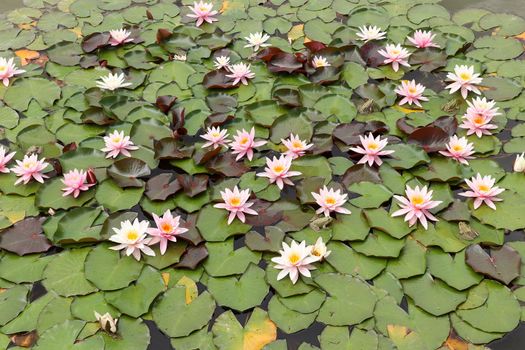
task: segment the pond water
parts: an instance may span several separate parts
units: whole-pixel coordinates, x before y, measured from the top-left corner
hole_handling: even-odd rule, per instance
[[[462,9],[476,7],[498,12],[506,12],[525,17],[525,9],[524,0],[444,0],[441,4],[452,11],[457,11]],[[306,341],[318,347],[319,343],[317,337],[325,325],[315,322],[308,329],[289,335],[287,335],[279,331],[278,338],[287,338],[289,349],[293,350],[298,348],[300,344]],[[488,345],[492,350],[523,350],[525,346],[525,324],[523,323],[503,338],[493,342]],[[145,321],[150,331],[151,339],[149,350],[166,350],[173,349],[169,342],[169,338],[159,331],[159,330],[152,321]],[[24,5],[22,0],[0,0],[0,13],[10,11]],[[496,158],[501,167],[508,171],[511,171],[514,159],[514,155],[507,155]],[[506,241],[524,241],[524,236],[523,231],[518,231],[510,233],[505,237]],[[42,295],[45,291],[40,283],[36,283],[34,294]],[[248,317],[244,314],[235,314],[241,323]],[[273,294],[269,293],[261,306],[265,307]],[[510,129],[516,124],[509,122],[507,128],[510,134]],[[504,132],[499,136],[504,136]]]

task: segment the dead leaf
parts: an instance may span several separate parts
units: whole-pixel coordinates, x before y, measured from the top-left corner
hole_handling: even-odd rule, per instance
[[[288,33],[288,41],[291,43],[301,37],[304,36],[304,24],[298,24],[294,26],[293,26],[289,32]]]
[[[169,287],[168,286],[170,279],[170,274],[165,272],[166,273],[162,273],[161,276],[163,280],[165,287]]]
[[[186,304],[189,304],[198,297],[198,288],[195,282],[191,279],[185,276],[184,276],[175,284],[178,286],[183,286],[186,288],[185,295],[185,300]]]
[[[33,346],[38,339],[38,335],[36,331],[32,331],[32,332],[21,334],[16,334],[11,337],[11,341],[16,345],[22,347],[29,348]]]
[[[15,51],[16,57],[17,55],[20,59],[22,67],[23,66],[27,65],[30,61],[39,58],[40,56],[39,52],[26,49],[22,49],[20,50]]]
[[[424,109],[415,108],[413,109],[406,108],[398,105],[395,105],[393,108],[398,110],[406,114],[408,114],[418,112],[424,112]]]

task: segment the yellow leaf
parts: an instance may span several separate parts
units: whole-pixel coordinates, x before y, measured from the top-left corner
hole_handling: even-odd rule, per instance
[[[230,1],[228,0],[224,0],[221,7],[219,11],[221,13],[225,13],[223,12],[227,11],[230,6]]]
[[[305,35],[304,40],[303,42],[306,43],[313,41],[312,40],[306,36]]]
[[[456,338],[451,338],[453,337],[449,336],[444,345],[450,350],[468,350],[468,343]]]
[[[168,273],[162,273],[161,275],[165,285],[165,287],[169,287],[168,286],[170,279],[170,274]]]
[[[424,110],[425,109],[413,108],[415,109],[410,109],[397,105],[396,104],[393,108],[398,110],[406,114],[408,114],[418,112],[423,112]]]
[[[25,49],[23,49],[15,51],[16,56],[20,57],[21,63],[22,67],[23,66],[28,64],[30,60],[36,59],[40,57],[40,55],[38,51],[34,51]]]
[[[293,26],[289,32],[288,33],[288,38],[289,42],[292,42],[303,36],[304,36],[304,24],[298,24],[294,26]]]
[[[244,331],[243,350],[261,350],[266,345],[274,341],[277,337],[277,327],[269,318],[266,312],[258,308],[256,308],[252,314],[249,321],[246,325]]]
[[[34,28],[38,22],[34,21],[29,23],[24,23],[18,24],[18,27],[23,30],[30,30]]]
[[[25,211],[3,211],[5,212],[0,212],[0,214],[4,216],[13,224],[24,219],[25,217]]]
[[[515,36],[514,36],[515,38],[525,40],[525,32],[522,32],[522,33]]]
[[[81,38],[83,37],[81,28],[77,27],[74,28],[69,29],[69,31],[70,31],[77,35],[77,38]]]
[[[185,276],[184,276],[175,284],[177,285],[186,287],[185,296],[185,298],[186,304],[190,304],[193,300],[197,298],[198,294],[198,288],[195,282],[191,279]]]

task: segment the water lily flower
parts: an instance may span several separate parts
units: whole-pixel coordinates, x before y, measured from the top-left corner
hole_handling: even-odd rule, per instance
[[[323,241],[322,237],[319,237],[313,246],[311,246],[311,250],[310,255],[316,257],[320,261],[324,260],[324,259],[330,255],[331,251],[328,251],[326,245]]]
[[[271,46],[270,44],[265,43],[269,38],[270,40],[270,36],[261,32],[255,32],[257,33],[252,33],[247,37],[244,38],[248,41],[248,44],[243,47],[248,48],[252,46],[254,51],[258,51],[260,47],[264,47]]]
[[[333,188],[328,189],[325,185],[324,187],[320,189],[319,193],[311,192],[312,195],[315,199],[320,208],[316,210],[316,214],[324,213],[325,217],[329,217],[331,212],[336,212],[344,214],[351,214],[351,211],[343,207],[347,200],[347,194],[341,194],[339,189],[335,191]]]
[[[513,166],[513,170],[516,172],[525,172],[525,153],[520,154],[522,155],[517,155]]]
[[[13,157],[16,153],[17,152],[12,152],[8,154],[6,154],[6,150],[7,151],[4,147],[0,146],[0,172],[3,173],[9,173],[10,171],[6,166],[7,164]]]
[[[439,48],[439,45],[435,44],[432,40],[434,39],[435,35],[430,31],[415,30],[413,37],[406,38],[418,48],[434,47]]]
[[[96,311],[94,312],[96,320],[99,322],[101,329],[102,329],[107,332],[115,334],[117,332],[117,328],[118,318],[114,318],[108,313],[101,315],[97,312]]]
[[[250,195],[250,191],[251,190],[247,189],[240,191],[236,185],[233,189],[233,191],[227,188],[223,191],[220,191],[224,203],[219,203],[214,205],[214,207],[228,210],[230,213],[228,219],[228,226],[237,217],[241,222],[245,223],[245,214],[258,215],[256,211],[250,208],[253,204],[253,202],[248,202]]]
[[[499,107],[495,107],[496,102],[492,100],[487,101],[487,99],[483,97],[484,98],[477,97],[471,101],[467,101],[468,107],[466,113],[474,114],[480,114],[485,116],[489,116],[492,118],[496,116],[502,114],[498,112]]]
[[[433,190],[427,190],[427,185],[420,189],[418,185],[413,189],[407,185],[405,190],[406,198],[398,195],[394,195],[394,198],[398,200],[401,208],[393,213],[391,217],[405,215],[404,221],[408,221],[410,227],[412,226],[419,220],[425,229],[428,229],[428,224],[427,219],[433,221],[438,221],[438,219],[431,214],[429,210],[436,207],[442,203],[442,201],[432,201]]]
[[[309,144],[305,141],[301,140],[298,135],[290,134],[290,138],[285,140],[286,139],[281,139],[281,142],[287,147],[287,151],[283,154],[290,156],[294,159],[298,158],[304,155],[307,150],[314,146],[313,144]]]
[[[378,50],[379,54],[386,58],[382,64],[389,64],[391,63],[393,70],[397,72],[399,69],[399,65],[404,65],[402,66],[411,67],[407,60],[407,59],[411,54],[404,48],[402,48],[400,44],[395,45],[393,44],[387,44],[384,50]]]
[[[24,73],[25,71],[26,70],[18,69],[16,66],[12,57],[8,60],[2,57],[0,57],[0,80],[2,80],[4,86],[6,87],[9,85],[9,81],[13,76]]]
[[[480,73],[474,73],[474,66],[456,65],[454,69],[454,73],[450,72],[447,75],[447,79],[453,81],[453,82],[445,87],[446,89],[450,89],[450,94],[460,90],[463,98],[466,99],[469,91],[471,91],[477,94],[481,94],[480,90],[475,85],[482,83],[482,78],[479,77]]]
[[[123,221],[120,228],[112,228],[115,234],[110,237],[109,240],[119,244],[109,248],[113,250],[121,250],[125,249],[125,254],[128,256],[132,255],[136,260],[140,260],[142,253],[149,256],[155,256],[154,251],[149,246],[151,238],[148,238],[146,233],[149,226],[149,222],[145,220],[140,221],[136,218],[132,223],[128,220]]]
[[[221,130],[219,127],[208,127],[206,134],[199,136],[207,141],[209,141],[202,145],[202,148],[213,146],[213,149],[216,149],[221,146],[228,148],[229,147],[225,144],[230,141],[227,140],[228,134],[226,129]]]
[[[282,190],[285,184],[292,186],[294,185],[292,181],[288,178],[291,177],[300,175],[303,173],[296,171],[289,171],[292,163],[292,158],[285,155],[281,155],[279,159],[275,157],[272,159],[266,157],[266,166],[263,173],[258,173],[257,176],[269,178],[270,183],[275,183]]]
[[[471,190],[464,192],[458,194],[461,196],[475,198],[474,203],[474,209],[478,208],[484,203],[490,207],[491,209],[496,210],[495,201],[502,201],[502,199],[495,197],[499,194],[506,190],[496,186],[494,186],[496,179],[488,175],[482,177],[479,173],[470,179],[465,179],[466,184],[468,185]]]
[[[369,133],[367,137],[359,136],[362,146],[363,147],[352,147],[349,149],[364,156],[358,161],[358,164],[363,164],[368,163],[369,166],[372,166],[375,162],[379,167],[383,162],[379,156],[389,155],[395,152],[392,150],[383,150],[388,144],[388,139],[382,139],[378,135],[375,139],[372,133]]]
[[[280,280],[289,275],[291,281],[294,285],[298,279],[300,274],[306,277],[311,277],[310,271],[316,268],[311,264],[319,260],[319,258],[311,255],[311,247],[306,245],[305,241],[303,241],[299,244],[292,240],[290,247],[284,241],[282,244],[283,249],[278,252],[282,255],[281,256],[270,259],[277,265],[273,266],[277,269],[282,270],[277,276],[277,280]]]
[[[198,27],[205,22],[212,23],[219,20],[214,17],[219,11],[213,10],[213,3],[206,3],[203,1],[195,2],[193,7],[189,6],[189,8],[193,13],[187,15],[187,17],[194,18],[196,19],[196,26]]]
[[[359,38],[359,40],[361,40],[365,41],[365,43],[372,40],[380,40],[385,38],[386,32],[382,32],[380,27],[375,26],[362,26],[364,27],[359,27],[360,32],[355,33]]]
[[[93,184],[88,183],[87,178],[87,173],[83,170],[79,170],[75,169],[68,172],[63,175],[64,178],[61,180],[66,187],[61,190],[66,192],[62,193],[64,197],[68,195],[72,194],[74,198],[78,197],[81,191],[87,191]]]
[[[445,156],[452,158],[461,163],[467,165],[469,164],[467,159],[475,159],[471,155],[475,153],[473,143],[469,143],[466,137],[457,138],[459,137],[457,135],[453,135],[450,139],[448,144],[446,145],[447,151],[439,151],[439,153]]]
[[[254,74],[251,70],[251,65],[247,65],[243,63],[237,63],[239,64],[230,65],[228,70],[232,73],[225,76],[228,77],[235,79],[232,85],[236,85],[240,82],[245,85],[248,85],[248,79],[253,79],[255,76],[255,72]]]
[[[476,135],[479,139],[484,135],[492,135],[490,130],[497,129],[497,125],[490,123],[493,117],[490,115],[481,114],[467,111],[467,112],[463,117],[463,123],[459,125],[460,128],[467,129],[467,135],[477,134]]]
[[[125,136],[123,131],[116,130],[107,136],[104,136],[105,147],[100,150],[107,153],[106,158],[116,158],[120,153],[127,157],[130,157],[131,155],[129,151],[138,149],[138,147],[134,145],[129,136]]]
[[[224,69],[229,70],[230,61],[230,57],[228,56],[220,56],[216,58],[214,62],[214,65],[217,70],[224,68]]]
[[[404,80],[401,82],[401,86],[399,86],[394,90],[397,94],[404,97],[399,103],[399,105],[403,105],[407,102],[411,106],[413,102],[416,106],[422,107],[419,101],[428,101],[428,98],[423,96],[423,92],[425,91],[425,87],[421,84],[415,82],[415,80],[410,81]]]
[[[122,29],[115,30],[111,30],[109,31],[110,37],[109,44],[112,46],[118,46],[118,45],[133,41],[135,39],[131,38],[130,39],[131,32],[125,29],[121,28]]]
[[[149,246],[160,242],[160,251],[161,255],[164,255],[167,249],[168,241],[177,242],[177,236],[188,231],[187,228],[180,227],[180,216],[173,217],[173,216],[169,209],[165,211],[164,215],[160,217],[153,213],[153,217],[157,227],[155,228],[148,228],[147,233],[154,237],[150,239]]]
[[[236,160],[239,160],[246,155],[249,161],[251,161],[253,157],[253,149],[260,146],[265,145],[267,141],[254,141],[255,134],[255,130],[253,126],[249,133],[244,129],[241,131],[237,130],[237,136],[233,136],[234,140],[230,144],[233,151],[232,153],[237,155]]]
[[[37,154],[32,154],[29,156],[25,155],[22,161],[16,160],[17,165],[11,169],[19,178],[15,183],[15,186],[22,182],[26,185],[32,178],[41,183],[44,183],[44,179],[49,177],[41,173],[43,169],[44,170],[49,164],[45,161],[45,157],[39,160]]]
[[[125,76],[123,73],[119,74],[111,74],[111,73],[107,76],[99,78],[102,80],[96,82],[97,87],[101,89],[113,91],[117,89],[122,87],[126,87],[132,85],[131,83],[125,82]]]
[[[176,54],[173,56],[173,60],[177,61],[181,61],[183,62],[187,60],[187,55],[183,53],[181,54]]]
[[[327,67],[331,66],[331,65],[324,56],[314,56],[313,60],[312,61],[312,66],[316,68]]]

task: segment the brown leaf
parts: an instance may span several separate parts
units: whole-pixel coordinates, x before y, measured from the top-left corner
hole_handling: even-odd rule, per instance
[[[173,173],[164,173],[153,177],[148,180],[146,184],[146,188],[145,195],[151,200],[160,200],[162,201],[166,199],[171,195],[179,191],[182,187],[177,179]]]
[[[16,345],[21,347],[30,348],[35,344],[38,339],[38,335],[37,331],[31,331],[31,332],[19,334],[14,334],[16,335],[11,336],[11,342]]]
[[[508,285],[513,280],[520,275],[521,263],[521,258],[518,252],[513,248],[505,244],[500,249],[490,249],[490,256],[479,244],[475,244],[468,247],[466,251],[465,260],[468,265],[476,272],[489,276]]]
[[[183,144],[176,139],[172,137],[168,137],[160,140],[154,140],[155,159],[183,159],[191,157],[194,151],[193,147],[184,147]]]
[[[190,246],[182,256],[178,264],[175,265],[176,268],[182,268],[195,269],[201,261],[207,258],[208,254],[207,248],[203,244],[196,246]]]
[[[42,224],[45,219],[37,217],[29,217],[15,224],[11,227],[3,231],[3,232],[0,236],[0,248],[17,254],[21,256],[32,253],[39,253],[48,251],[52,247],[51,243],[43,233]]]
[[[85,37],[82,41],[82,42],[81,46],[84,51],[84,52],[89,53],[95,51],[100,48],[105,46],[109,43],[110,35],[107,31],[103,33],[93,33]]]
[[[173,96],[158,96],[156,100],[156,106],[165,114],[167,114],[171,108],[175,103],[177,99],[177,97]]]
[[[275,224],[282,219],[282,211],[271,207],[272,203],[256,199],[251,209],[255,210],[259,215],[246,215],[246,224],[253,226],[270,226]]]
[[[179,235],[180,238],[194,245],[198,245],[204,241],[200,233],[196,227],[196,222],[198,213],[193,213],[187,215],[185,223],[181,223],[181,226],[189,230],[184,233]]]
[[[224,124],[229,121],[234,119],[234,116],[230,114],[226,113],[213,113],[207,117],[207,121],[206,124],[214,127],[216,126],[220,126]]]
[[[222,70],[215,70],[208,73],[204,76],[203,80],[203,84],[205,88],[210,89],[230,89],[236,87],[232,84],[234,80],[226,76],[227,72],[221,69]]]
[[[239,177],[243,174],[249,170],[244,164],[235,160],[235,156],[229,152],[220,154],[207,163],[207,168],[214,172],[214,173],[218,173],[228,177]]]
[[[414,131],[408,136],[407,141],[409,143],[420,145],[427,153],[441,151],[439,150],[444,150],[447,143],[449,139],[449,135],[442,129],[436,126],[428,126],[419,128]]]
[[[203,174],[193,175],[182,174],[178,174],[177,177],[179,183],[182,187],[185,194],[190,197],[193,197],[205,191],[206,191],[209,178],[208,175]]]

